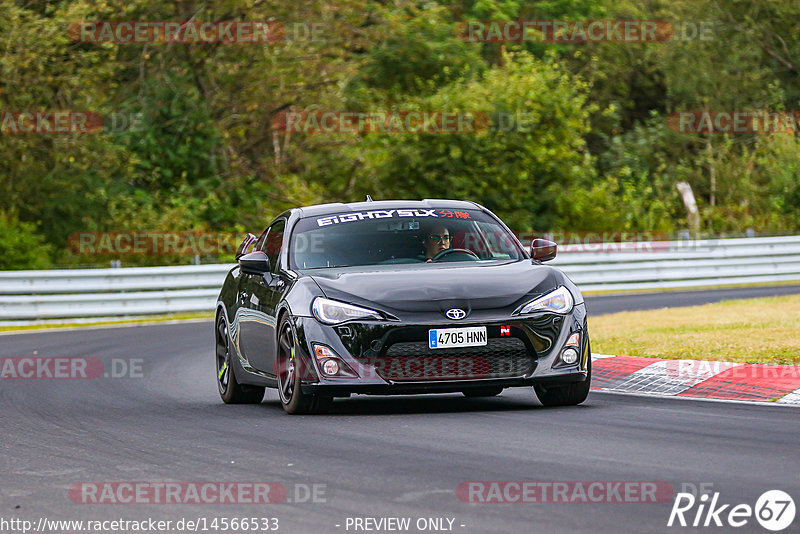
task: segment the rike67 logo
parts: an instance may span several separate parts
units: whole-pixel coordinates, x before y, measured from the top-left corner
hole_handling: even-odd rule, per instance
[[[711,495],[705,493],[696,498],[695,494],[682,492],[677,494],[667,524],[670,527],[674,525],[697,527],[707,527],[711,526],[739,528],[749,524],[753,518],[765,529],[776,532],[788,528],[793,522],[796,512],[795,504],[791,496],[780,490],[770,490],[762,494],[757,500],[754,507],[744,503],[735,505],[720,503],[720,492],[715,492]]]

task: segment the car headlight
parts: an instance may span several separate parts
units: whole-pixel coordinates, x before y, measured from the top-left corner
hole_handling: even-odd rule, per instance
[[[541,311],[562,314],[567,314],[572,310],[574,303],[573,297],[566,287],[562,286],[550,292],[537,298],[523,306],[517,313],[520,314],[527,314]]]
[[[314,316],[323,323],[332,325],[351,320],[370,318],[379,320],[384,318],[377,311],[321,297],[317,297],[313,302],[312,309]]]

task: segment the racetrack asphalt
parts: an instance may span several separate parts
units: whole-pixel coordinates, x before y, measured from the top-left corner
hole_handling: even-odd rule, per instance
[[[557,532],[659,532],[688,530],[667,525],[674,498],[656,503],[470,503],[460,500],[455,488],[466,481],[635,481],[668,483],[674,491],[703,484],[719,494],[720,503],[753,505],[766,490],[782,489],[800,505],[800,428],[797,408],[618,395],[593,391],[584,405],[566,408],[543,408],[529,389],[511,389],[492,399],[466,399],[458,395],[403,397],[353,397],[336,401],[331,415],[292,417],[283,414],[276,393],[270,390],[261,406],[227,406],[220,402],[213,374],[213,325],[210,321],[0,336],[0,357],[99,357],[107,372],[140,359],[141,373],[121,378],[101,377],[94,380],[0,380],[0,473],[0,520],[14,518],[167,520],[232,517],[277,517],[284,533],[357,532],[345,528],[347,517],[397,517],[454,519],[453,532],[476,533]],[[76,504],[69,496],[69,487],[86,481],[250,481],[283,483],[291,502],[261,505],[175,504]],[[310,485],[318,485],[317,502],[296,502]],[[736,532],[765,532],[754,518]],[[591,311],[600,297],[611,308],[606,296],[587,299]],[[798,518],[786,532],[798,532]],[[732,528],[708,528],[725,533]]]

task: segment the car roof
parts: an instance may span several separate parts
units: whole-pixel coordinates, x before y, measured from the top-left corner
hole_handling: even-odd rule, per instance
[[[469,209],[484,209],[476,202],[442,199],[424,199],[422,200],[394,200],[366,201],[350,203],[332,203],[303,207],[296,210],[300,217],[310,217],[338,213],[390,209],[418,209],[422,208]]]

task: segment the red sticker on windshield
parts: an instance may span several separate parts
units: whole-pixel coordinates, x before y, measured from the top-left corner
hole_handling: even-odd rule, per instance
[[[460,211],[443,210],[439,210],[439,216],[445,218],[469,219],[471,218],[469,213]]]

